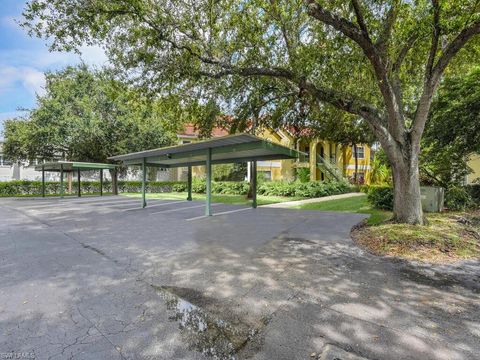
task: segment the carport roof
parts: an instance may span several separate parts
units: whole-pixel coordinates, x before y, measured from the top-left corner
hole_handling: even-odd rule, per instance
[[[59,161],[55,162],[50,162],[37,165],[35,168],[36,171],[42,171],[42,170],[51,172],[54,171],[59,171],[63,170],[64,172],[68,172],[76,170],[81,170],[85,171],[90,170],[109,169],[113,169],[117,166],[113,164],[101,163],[77,162],[67,161]]]
[[[126,165],[141,165],[144,158],[146,161],[146,165],[166,168],[188,166],[205,164],[208,155],[207,152],[210,148],[211,154],[212,164],[227,163],[260,160],[295,159],[303,156],[305,154],[289,148],[257,137],[249,134],[237,134],[186,144],[161,148],[111,157],[108,159],[121,161]]]

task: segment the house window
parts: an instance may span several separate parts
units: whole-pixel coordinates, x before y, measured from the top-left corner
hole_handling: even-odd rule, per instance
[[[364,159],[365,153],[365,151],[364,146],[358,146],[356,147],[357,151],[357,158],[360,159]],[[355,155],[354,150],[355,152],[355,147],[354,146],[352,151]]]
[[[0,155],[0,166],[10,166],[14,163],[12,161],[6,158],[5,157],[4,155]]]
[[[364,184],[365,182],[365,173],[363,172],[360,172],[356,173],[356,179],[358,184]],[[353,172],[352,179],[353,181],[355,178],[355,172]]]
[[[261,174],[264,180],[271,181],[272,179],[272,172],[270,171],[258,171],[259,174]]]

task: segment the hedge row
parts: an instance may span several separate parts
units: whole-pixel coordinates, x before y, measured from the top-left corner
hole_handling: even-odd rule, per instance
[[[473,207],[480,207],[480,184],[473,184],[460,187],[452,187],[448,189],[445,194],[445,207],[450,210],[457,211],[461,211]],[[368,201],[375,207],[380,209],[391,210],[393,209],[393,188],[389,186],[369,186],[362,188],[362,191],[366,192],[368,196]]]
[[[273,181],[261,184],[258,190],[259,194],[274,196],[286,196],[293,197],[291,196],[310,198],[321,197],[351,192],[352,188],[349,184],[342,182],[328,181],[330,182],[314,181],[304,183],[300,182]]]
[[[173,192],[181,192],[186,191],[187,187],[186,182],[176,181],[178,182],[170,181],[148,181],[146,184],[146,192],[150,193]],[[122,180],[118,182],[118,191],[121,193],[132,193],[141,192],[142,188],[142,181],[126,181]]]
[[[313,198],[350,192],[352,189],[348,184],[337,182],[308,182],[308,183],[280,181],[264,182],[258,186],[257,192],[259,195],[276,196]],[[212,193],[217,194],[240,195],[246,195],[249,190],[249,182],[212,182]],[[206,185],[204,181],[194,181],[192,184],[192,191],[195,193],[205,193],[206,189]]]
[[[42,192],[42,185],[41,181],[15,180],[16,181],[0,182],[0,196],[17,196],[40,195]],[[160,192],[185,191],[187,187],[185,182],[148,182],[146,188],[146,192]],[[119,192],[141,192],[141,181],[118,181],[118,188]],[[100,193],[100,181],[81,181],[81,192],[84,194]],[[56,181],[49,181],[45,183],[45,191],[47,195],[60,195],[60,182]],[[107,193],[112,191],[112,185],[110,181],[103,181],[103,191]],[[77,181],[72,181],[72,192],[77,192]],[[64,183],[64,190],[68,189],[66,180]]]
[[[351,191],[352,189],[348,184],[337,182],[309,182],[305,183],[297,182],[273,181],[259,184],[258,190],[258,194],[262,195],[277,196],[290,196],[312,198],[344,193]],[[0,182],[0,196],[41,195],[41,181],[10,181],[8,182]],[[216,194],[239,195],[246,195],[249,190],[249,182],[233,182],[225,181],[223,182],[212,182],[212,193]],[[187,191],[187,184],[184,182],[150,182],[146,183],[146,191],[150,193],[169,192],[183,192]],[[142,187],[141,181],[118,181],[118,189],[120,193],[131,193],[140,192]],[[100,181],[85,181],[81,183],[81,190],[83,194],[96,193],[100,191]],[[60,193],[60,182],[46,182],[46,194],[53,195]],[[206,193],[206,185],[205,181],[199,180],[194,180],[192,184],[192,191],[195,193]],[[103,184],[103,192],[112,192],[111,182],[105,181]],[[78,184],[74,181],[72,185],[72,191],[75,192]],[[66,181],[64,185],[66,188]]]

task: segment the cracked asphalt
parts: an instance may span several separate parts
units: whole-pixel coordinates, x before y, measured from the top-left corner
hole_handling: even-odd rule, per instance
[[[236,206],[218,204],[213,209],[219,216],[201,218],[204,209],[197,202],[151,201],[146,209],[138,209],[139,200],[113,196],[104,198],[34,199],[0,199],[0,355],[21,354],[39,359],[207,359],[216,352],[207,351],[185,324],[181,324],[157,289],[166,289],[187,304],[192,304],[218,323],[254,330],[235,351],[234,357],[258,359],[311,359],[313,353],[321,359],[476,359],[480,351],[480,263],[476,261],[441,266],[410,263],[375,257],[356,247],[349,238],[350,228],[363,219],[364,215],[267,208],[249,210]],[[218,338],[207,343],[211,349]]]

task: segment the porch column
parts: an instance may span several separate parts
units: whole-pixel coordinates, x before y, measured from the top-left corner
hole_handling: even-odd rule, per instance
[[[64,177],[63,168],[63,164],[61,164],[60,169],[60,197],[63,198],[64,196]]]
[[[103,169],[100,169],[100,196],[103,196]]]
[[[212,172],[211,162],[212,152],[211,148],[207,148],[206,169],[206,201],[205,216],[210,216],[212,215],[211,208],[211,180],[212,176],[211,172]]]
[[[310,143],[309,164],[310,172],[310,180],[312,181],[316,181],[317,179],[317,151],[318,143],[317,141],[313,141],[311,142]]]
[[[80,169],[77,169],[77,179],[78,193],[78,197],[81,197],[81,173]]]
[[[252,170],[251,172],[252,176],[251,180],[252,182],[252,208],[257,208],[257,160],[256,162],[255,160],[251,162],[252,166]]]
[[[42,167],[42,197],[45,197],[45,172],[43,164]]]
[[[187,184],[187,190],[188,192],[187,201],[192,201],[192,166],[188,166]]]
[[[146,158],[143,158],[142,165],[142,208],[144,208],[147,206],[146,199],[146,179],[147,175]]]

